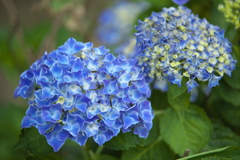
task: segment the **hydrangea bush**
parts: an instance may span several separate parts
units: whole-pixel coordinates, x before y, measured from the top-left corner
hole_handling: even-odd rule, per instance
[[[236,60],[240,60],[239,51],[239,30],[231,30],[226,26],[217,26],[209,17],[203,18],[190,8],[197,2],[187,0],[174,0],[167,3],[153,0],[148,3],[141,1],[132,2],[122,1],[113,4],[100,15],[100,20],[96,29],[97,37],[104,46],[96,47],[90,42],[85,43],[69,38],[65,43],[49,53],[45,52],[43,56],[20,75],[20,80],[13,97],[22,97],[28,101],[28,107],[25,115],[22,120],[21,127],[28,129],[23,129],[17,148],[23,148],[29,152],[29,158],[35,159],[39,158],[52,159],[53,154],[47,155],[44,149],[50,146],[63,157],[72,149],[62,147],[69,145],[67,141],[69,139],[75,142],[73,148],[82,153],[75,159],[96,160],[124,160],[128,159],[143,160],[149,159],[168,160],[208,160],[217,159],[238,160],[240,155],[239,116],[240,77],[237,71],[240,67]],[[39,134],[35,137],[31,137],[31,128],[35,128]],[[131,34],[138,15],[141,15],[135,26],[135,32]],[[41,143],[38,136],[42,136],[47,145]],[[113,47],[113,54],[107,48]],[[212,13],[216,14],[217,7]],[[184,6],[189,1],[188,7]],[[218,2],[213,2],[216,7]],[[204,1],[198,4],[208,3]],[[239,2],[234,0],[234,4]],[[40,150],[36,150],[39,146]]]

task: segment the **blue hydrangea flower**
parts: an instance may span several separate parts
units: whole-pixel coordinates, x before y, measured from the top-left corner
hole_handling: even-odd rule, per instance
[[[99,18],[99,24],[97,30],[97,36],[102,44],[109,46],[110,45],[118,45],[124,41],[126,36],[127,38],[131,32],[133,28],[133,26],[138,15],[149,7],[149,3],[145,2],[137,2],[121,1],[117,1],[113,6],[107,9],[102,12]],[[131,11],[131,14],[129,14],[129,11]]]
[[[198,81],[208,81],[208,87],[209,89],[218,85],[219,80],[223,77],[224,74],[231,76],[231,73],[235,68],[236,59],[235,61],[230,54],[231,50],[231,43],[224,36],[224,31],[220,27],[209,24],[206,19],[201,19],[196,15],[192,14],[190,9],[180,6],[177,8],[164,8],[162,12],[157,13],[153,12],[151,16],[142,21],[136,26],[137,32],[136,34],[138,51],[136,55],[139,59],[138,64],[139,65],[145,68],[145,74],[152,78],[156,77],[159,81],[166,80],[173,84],[181,85],[182,77],[184,77],[190,80],[186,83],[189,92],[193,89],[198,86]]]
[[[104,47],[93,48],[93,44],[79,42],[70,37],[62,46],[48,54],[45,52],[41,59],[37,60],[29,69],[21,74],[19,86],[16,88],[14,96],[28,99],[29,108],[27,109],[26,114],[22,121],[22,128],[34,127],[38,129],[40,134],[44,135],[49,143],[57,152],[68,138],[76,142],[80,145],[84,145],[89,137],[93,137],[96,143],[101,145],[110,140],[113,136],[117,136],[120,131],[124,132],[131,131],[143,138],[147,137],[152,125],[153,113],[150,102],[146,99],[151,95],[149,85],[145,80],[141,68],[136,66],[137,59],[127,59],[123,56],[116,57]]]
[[[189,1],[190,0],[171,0],[178,5],[183,5]]]

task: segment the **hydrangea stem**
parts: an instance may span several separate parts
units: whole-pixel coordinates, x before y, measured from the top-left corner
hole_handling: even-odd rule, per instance
[[[154,111],[155,116],[162,115],[164,114],[165,110],[158,110]]]
[[[102,151],[104,148],[104,146],[99,146],[96,151],[95,154],[95,155],[99,155]]]
[[[95,153],[91,150],[88,151],[90,156],[90,159],[93,160],[98,160],[98,158],[104,148],[104,146],[98,146],[98,147],[95,152]]]

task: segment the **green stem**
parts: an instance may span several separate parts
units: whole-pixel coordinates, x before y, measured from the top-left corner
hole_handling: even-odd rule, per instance
[[[90,159],[88,154],[86,145],[82,146],[83,151],[82,151],[84,159],[85,160],[89,160]]]
[[[97,155],[96,157],[92,150],[90,150],[88,151],[90,158],[90,160],[97,160]]]
[[[154,111],[155,116],[162,115],[164,114],[165,110],[158,110]]]
[[[85,160],[98,160],[98,158],[100,154],[104,148],[104,146],[100,146],[96,149],[95,154],[92,150],[88,149],[87,149],[85,154],[87,154],[87,157],[83,157],[88,159]]]
[[[96,151],[95,154],[95,155],[99,155],[102,151],[104,148],[104,146],[99,146]]]

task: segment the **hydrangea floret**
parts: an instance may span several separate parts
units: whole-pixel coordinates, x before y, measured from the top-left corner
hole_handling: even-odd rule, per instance
[[[180,5],[178,8],[170,7],[172,8],[163,8],[163,11],[158,13],[153,12],[151,16],[147,18],[143,21],[139,21],[139,23],[136,27],[137,31],[136,35],[137,39],[138,54],[139,60],[138,66],[139,65],[145,68],[145,74],[151,77],[155,77],[160,81],[168,81],[172,84],[176,84],[180,87],[183,76],[189,80],[186,84],[189,92],[199,85],[196,81],[208,81],[208,89],[220,84],[217,82],[222,78],[224,74],[231,76],[231,72],[235,69],[235,61],[230,54],[231,50],[231,43],[224,36],[224,31],[220,27],[209,24],[206,19],[201,19],[196,15],[192,14],[190,9]]]
[[[22,121],[22,128],[34,127],[38,129],[39,133],[45,136],[49,145],[53,147],[57,152],[68,138],[76,142],[80,145],[84,145],[89,137],[93,137],[95,142],[101,145],[115,136],[121,131],[126,132],[132,131],[140,137],[146,138],[152,126],[153,113],[150,102],[147,99],[151,94],[148,83],[146,83],[140,68],[135,65],[137,61],[136,59],[127,59],[122,56],[115,57],[110,51],[103,46],[94,48],[92,42],[85,43],[79,42],[70,37],[62,46],[48,54],[46,52],[41,58],[31,65],[30,69],[23,72],[20,77],[20,82],[15,91],[15,97],[21,97],[28,100],[29,107],[26,112],[26,114]]]
[[[238,29],[240,26],[240,0],[224,0],[224,5],[222,4],[219,5],[218,8],[221,12],[223,12],[225,17],[227,21],[232,23],[235,24],[235,28]]]

